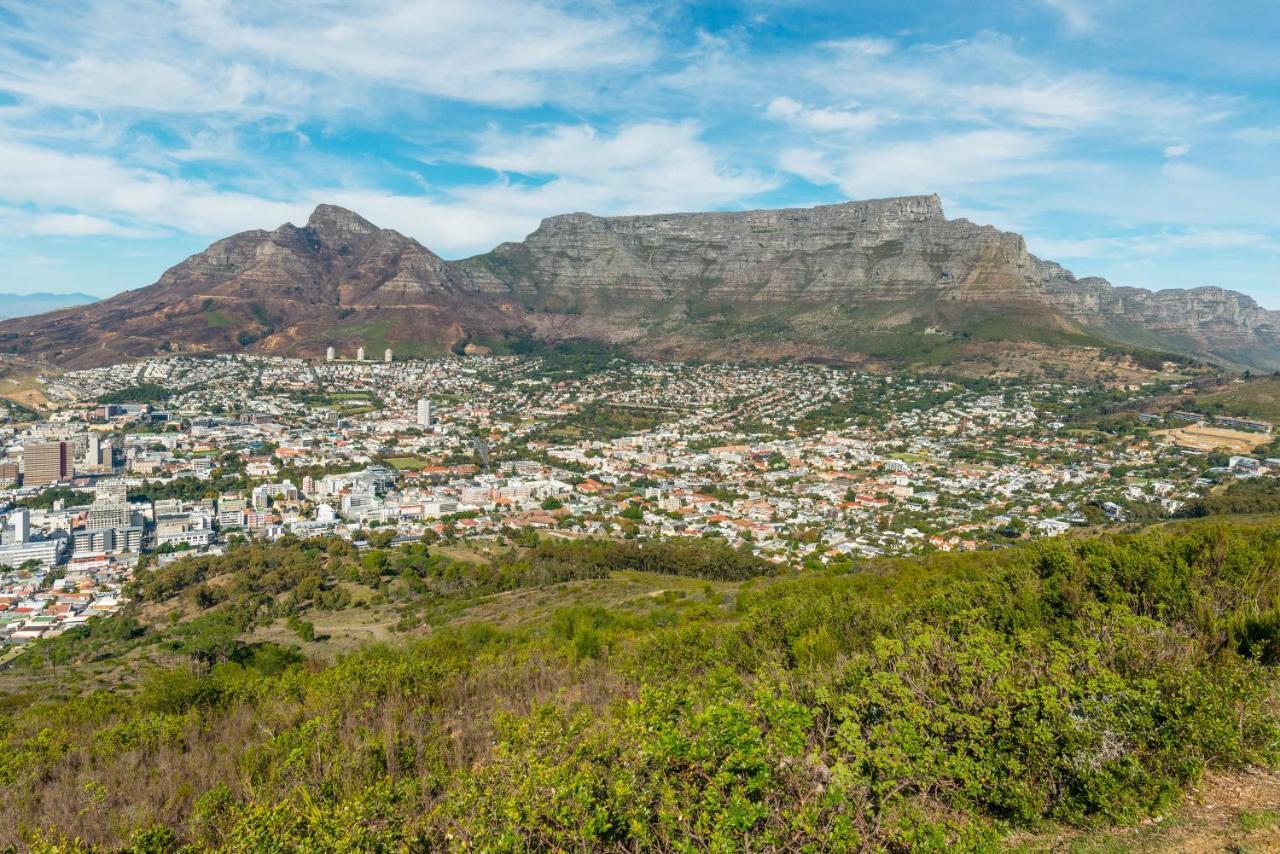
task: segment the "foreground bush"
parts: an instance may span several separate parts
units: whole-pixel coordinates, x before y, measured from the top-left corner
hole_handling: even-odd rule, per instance
[[[884,563],[843,574],[821,573],[741,583],[736,604],[712,597],[640,615],[581,605],[552,611],[535,628],[512,632],[480,626],[441,630],[423,640],[371,647],[325,667],[264,645],[211,664],[155,673],[129,691],[18,701],[0,727],[0,813],[12,818],[0,831],[15,845],[263,850],[970,850],[991,848],[1012,829],[1133,822],[1171,809],[1204,771],[1280,762],[1280,710],[1275,667],[1280,608],[1280,527],[1205,526],[1098,540],[1056,541],[1003,552]],[[611,551],[597,542],[579,563],[594,566]],[[572,562],[559,544],[534,561]],[[649,555],[620,550],[620,562],[650,560]]]

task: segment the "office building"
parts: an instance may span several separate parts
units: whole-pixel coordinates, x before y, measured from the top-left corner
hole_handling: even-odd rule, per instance
[[[174,513],[157,518],[155,532],[157,546],[171,545],[175,546],[202,547],[212,543],[213,533],[210,517],[186,513]]]
[[[131,507],[125,502],[98,499],[88,506],[86,527],[90,529],[124,528],[133,525],[135,520]]]
[[[23,485],[46,485],[65,480],[70,477],[67,443],[63,441],[31,444],[23,449]]]
[[[110,440],[105,440],[97,434],[90,434],[85,439],[85,444],[82,456],[80,458],[80,465],[87,469],[94,470],[112,467],[114,462],[114,448]]]
[[[127,502],[127,483],[123,480],[112,480],[110,481],[98,481],[94,488],[95,496],[95,501],[123,503]]]
[[[18,508],[9,517],[2,529],[3,535],[0,540],[4,545],[26,544],[30,539],[30,514],[28,508]]]
[[[207,547],[212,543],[213,533],[211,529],[190,529],[178,531],[169,531],[157,534],[156,541],[157,546],[171,545],[175,546],[184,545],[193,548]]]
[[[144,529],[140,526],[125,527],[97,529],[88,529],[75,532],[73,537],[74,551],[78,553],[93,552],[115,553],[124,552],[138,553],[141,549]]]
[[[432,417],[431,404],[430,400],[425,398],[417,400],[417,411],[416,422],[418,426],[425,428],[431,426]]]
[[[244,523],[244,513],[247,507],[247,502],[243,498],[233,495],[225,495],[218,500],[217,512],[217,520],[220,528],[241,527]]]
[[[66,539],[46,539],[37,541],[30,541],[5,545],[0,545],[0,566],[16,568],[21,566],[29,561],[35,561],[47,568],[58,563],[65,545]]]
[[[363,492],[353,492],[341,496],[341,511],[344,518],[351,519],[358,519],[361,513],[373,509],[379,502],[374,494]]]

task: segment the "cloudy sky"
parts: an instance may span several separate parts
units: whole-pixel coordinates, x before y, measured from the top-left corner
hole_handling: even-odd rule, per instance
[[[941,193],[947,213],[1026,233],[1032,250],[1085,274],[1148,288],[1220,285],[1246,291],[1270,308],[1280,308],[1280,7],[1271,0],[988,0],[575,3],[552,0],[377,0],[358,2],[255,0],[8,0],[0,6],[0,291],[83,291],[102,296],[149,283],[164,269],[227,233],[302,221],[319,200],[341,204],[414,237],[446,257],[462,257],[526,235],[544,215],[580,210],[603,214],[804,205],[904,194]]]

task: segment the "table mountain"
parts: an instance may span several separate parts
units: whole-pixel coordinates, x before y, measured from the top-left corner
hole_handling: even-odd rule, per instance
[[[944,215],[938,196],[916,196],[795,209],[609,217],[577,213],[548,218],[521,243],[504,243],[485,255],[450,262],[396,231],[380,229],[349,210],[321,204],[302,228],[290,224],[228,237],[169,270],[155,284],[87,306],[0,323],[0,348],[76,368],[162,352],[255,351],[318,356],[330,344],[349,352],[364,345],[373,356],[389,345],[401,356],[440,353],[469,346],[501,349],[515,339],[599,338],[648,356],[722,356],[839,358],[863,352],[910,360],[949,340],[1030,341],[1052,344],[1107,343],[1195,356],[1230,366],[1270,370],[1280,368],[1280,313],[1263,310],[1246,295],[1218,288],[1148,291],[1083,277],[1029,254],[1022,236]]]

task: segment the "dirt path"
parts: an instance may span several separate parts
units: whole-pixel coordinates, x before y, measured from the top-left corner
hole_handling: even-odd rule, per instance
[[[1199,854],[1203,852],[1280,852],[1280,773],[1259,769],[1235,774],[1209,774],[1187,798],[1184,808],[1176,814],[1133,827],[1088,833],[1070,832],[1046,836],[1013,838],[1009,842],[1010,850],[1026,852],[1070,852],[1074,854],[1111,854],[1115,852],[1160,852],[1164,854]]]

